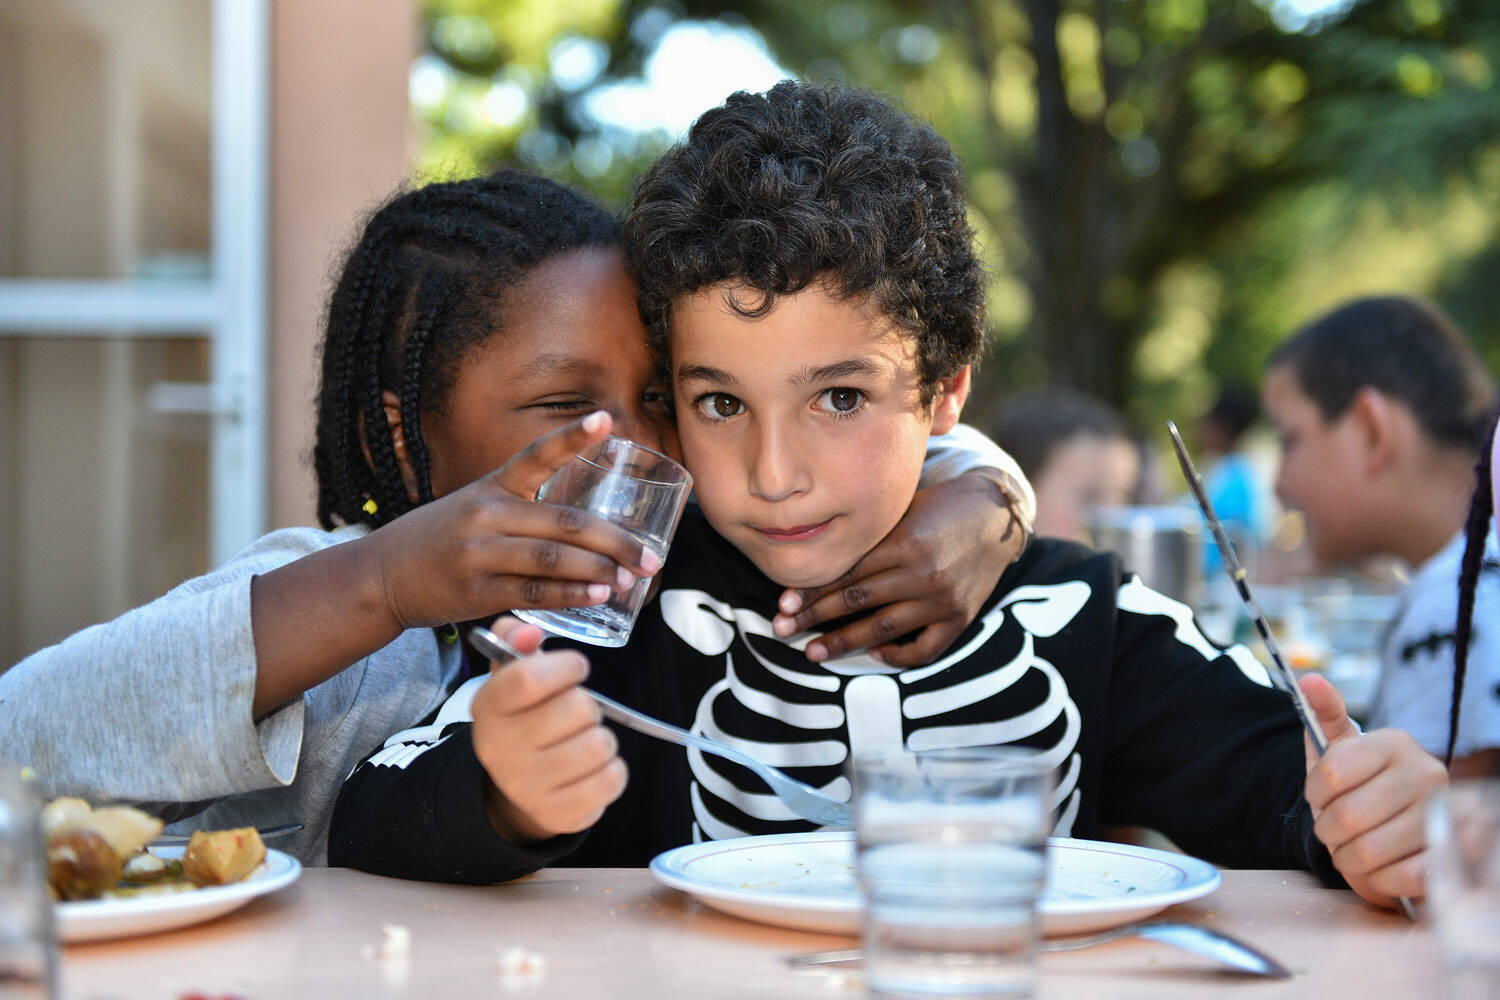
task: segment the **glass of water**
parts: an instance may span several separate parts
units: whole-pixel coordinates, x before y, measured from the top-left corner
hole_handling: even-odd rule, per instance
[[[1444,963],[1449,1000],[1500,997],[1500,779],[1458,779],[1432,797],[1427,806],[1427,835],[1429,854],[1428,901]]]
[[[57,956],[53,903],[47,888],[45,855],[39,819],[39,804],[34,784],[22,770],[0,764],[0,996],[11,998],[55,998],[58,989]]]
[[[1052,770],[1040,754],[1015,747],[916,751],[890,750],[857,754],[853,762],[857,872],[864,903],[865,978],[870,996],[884,998],[965,998],[971,1000],[1030,996],[1035,987],[1039,925],[1037,905],[1045,881]]]
[[[624,528],[664,560],[691,490],[692,477],[681,465],[665,455],[625,439],[610,437],[566,463],[545,482],[537,494],[538,501],[580,508]],[[650,587],[650,577],[638,577],[629,589],[612,591],[609,601],[601,605],[560,609],[518,609],[512,613],[553,633],[604,647],[625,645]]]

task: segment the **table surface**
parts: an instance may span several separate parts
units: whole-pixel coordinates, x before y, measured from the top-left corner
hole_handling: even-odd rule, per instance
[[[782,959],[796,952],[852,946],[854,939],[764,926],[724,915],[659,884],[643,869],[551,869],[503,886],[469,887],[398,881],[343,869],[308,869],[296,883],[206,924],[147,936],[67,946],[62,955],[63,996],[68,1000],[203,997],[265,998],[404,997],[772,998],[780,1000],[861,996],[859,983],[847,975],[790,971]],[[1203,959],[1135,938],[1080,951],[1043,955],[1038,997],[1141,997],[1153,1000],[1221,994],[1239,997],[1343,996],[1428,997],[1441,990],[1439,957],[1429,927],[1368,907],[1350,892],[1325,889],[1304,872],[1227,871],[1221,888],[1196,902],[1169,908],[1161,917],[1197,922],[1236,934],[1271,954],[1295,973],[1290,980],[1265,980],[1225,972]],[[406,926],[411,936],[409,961],[378,958],[383,923]],[[503,971],[500,954],[516,945],[544,959],[540,973],[519,977]]]

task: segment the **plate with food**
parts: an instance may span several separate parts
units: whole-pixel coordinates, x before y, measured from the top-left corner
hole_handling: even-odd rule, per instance
[[[58,799],[43,809],[42,824],[47,853],[49,887],[55,897],[59,937],[73,943],[152,933],[206,921],[293,882],[302,871],[297,859],[265,847],[254,828],[195,832],[184,846],[151,846],[150,841],[161,832],[161,821],[128,806],[94,809],[79,799]]]
[[[751,920],[797,929],[849,935],[860,933],[861,908],[855,874],[853,833],[845,831],[823,831],[719,840],[683,846],[656,856],[650,871],[660,882],[688,893],[714,909]],[[1138,846],[1054,837],[1048,841],[1048,878],[1039,907],[1044,935],[1061,936],[1095,932],[1147,917],[1169,906],[1204,896],[1220,886],[1221,875],[1211,864],[1189,856]]]

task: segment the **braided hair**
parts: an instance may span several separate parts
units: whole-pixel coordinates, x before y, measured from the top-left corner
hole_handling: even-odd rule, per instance
[[[427,450],[421,431],[422,415],[442,412],[461,358],[502,329],[506,293],[537,266],[562,253],[581,248],[617,246],[620,242],[619,220],[578,193],[550,180],[506,167],[486,177],[440,183],[398,193],[373,212],[347,258],[328,306],[323,337],[314,462],[318,486],[318,520],[324,528],[356,523],[379,527],[414,507],[402,476],[381,395],[388,389],[400,398],[403,439],[416,479],[418,505],[433,499]]]
[[[1455,641],[1455,658],[1449,720],[1449,733],[1444,764],[1451,767],[1457,741],[1462,697],[1473,627],[1473,612],[1479,577],[1483,567],[1483,557],[1494,511],[1491,470],[1493,444],[1498,413],[1492,418],[1476,467],[1475,489],[1465,527],[1465,547],[1461,562]]]

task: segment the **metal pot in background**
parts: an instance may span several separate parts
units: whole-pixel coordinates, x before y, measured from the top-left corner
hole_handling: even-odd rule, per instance
[[[1202,593],[1203,547],[1202,522],[1197,511],[1181,506],[1160,506],[1098,507],[1089,518],[1088,527],[1094,548],[1118,553],[1127,572],[1136,573],[1144,583],[1166,595],[1191,606],[1195,605]]]

